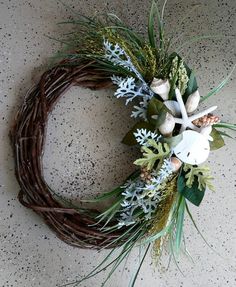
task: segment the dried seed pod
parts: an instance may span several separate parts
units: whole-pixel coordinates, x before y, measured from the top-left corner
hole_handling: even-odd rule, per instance
[[[151,90],[155,93],[159,95],[164,101],[167,100],[168,100],[168,96],[170,89],[170,84],[167,78],[166,80],[165,80],[154,78],[150,86]]]
[[[175,121],[173,116],[169,113],[167,113],[166,116],[166,118],[164,122],[159,126],[159,130],[162,135],[167,136],[171,136],[172,133],[174,129],[175,125]]]
[[[187,101],[186,102],[185,106],[187,113],[193,113],[197,108],[199,104],[200,99],[200,95],[198,90],[196,91],[188,97]]]
[[[219,116],[217,116],[212,114],[208,114],[204,116],[193,121],[193,124],[199,127],[207,126],[215,124],[219,122],[220,120]]]
[[[144,182],[150,181],[152,177],[150,171],[148,171],[146,167],[142,167],[144,168],[141,168],[141,172],[140,176],[141,180],[146,181]]]

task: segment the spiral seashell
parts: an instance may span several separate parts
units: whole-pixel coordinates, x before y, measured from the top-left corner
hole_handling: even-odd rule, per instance
[[[178,171],[182,165],[182,161],[176,157],[171,157],[171,159],[170,159],[173,169],[174,172]]]
[[[173,116],[169,113],[167,113],[166,116],[166,118],[164,122],[159,126],[159,130],[162,135],[167,136],[171,136],[172,133],[174,129],[175,125],[175,121]]]
[[[199,104],[200,100],[200,95],[198,90],[196,91],[188,97],[187,101],[186,102],[185,106],[187,113],[193,113],[197,108]]]
[[[167,100],[168,100],[168,96],[170,89],[170,84],[167,78],[166,80],[165,80],[154,78],[150,86],[151,90],[155,93],[159,95],[164,101]]]

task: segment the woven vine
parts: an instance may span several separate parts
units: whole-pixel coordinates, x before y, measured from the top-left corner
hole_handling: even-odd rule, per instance
[[[84,211],[83,209],[66,207],[58,200],[54,197],[52,192],[46,182],[43,175],[42,162],[48,117],[54,106],[62,95],[73,86],[79,86],[96,90],[106,88],[112,85],[109,75],[103,72],[97,70],[94,66],[94,61],[81,61],[81,63],[74,65],[65,61],[47,71],[42,75],[38,84],[31,90],[27,94],[21,107],[16,115],[10,135],[14,153],[15,165],[15,173],[20,186],[19,201],[26,207],[31,209],[43,218],[48,226],[55,232],[58,237],[68,244],[79,247],[88,248],[100,248],[110,243],[124,231],[124,229],[107,234],[100,231],[101,225],[93,225],[95,222],[94,218],[89,215],[93,210]],[[116,240],[116,244],[110,244],[109,247],[113,247],[122,243]]]

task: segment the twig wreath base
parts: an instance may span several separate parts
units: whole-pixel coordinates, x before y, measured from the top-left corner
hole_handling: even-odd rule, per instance
[[[108,244],[120,235],[118,231],[107,234],[100,231],[100,225],[92,226],[95,222],[93,218],[77,209],[65,207],[53,197],[51,191],[44,178],[42,167],[42,158],[45,139],[48,116],[60,97],[69,89],[73,86],[79,86],[96,90],[109,87],[112,85],[110,78],[104,73],[93,68],[91,61],[83,62],[74,66],[66,62],[62,63],[55,67],[45,72],[42,76],[38,84],[29,92],[16,116],[14,126],[11,131],[11,139],[14,153],[16,177],[20,185],[19,200],[26,207],[31,209],[41,216],[47,224],[56,234],[62,240],[71,245],[84,248],[100,248]],[[109,247],[115,247],[112,243]]]
[[[20,187],[19,199],[22,204],[39,214],[60,239],[71,245],[84,248],[113,248],[105,258],[86,277],[68,284],[76,286],[81,282],[112,266],[111,270],[102,285],[106,283],[118,266],[130,253],[135,246],[139,247],[139,260],[136,272],[130,281],[129,286],[134,286],[138,274],[151,245],[154,257],[159,259],[165,249],[178,267],[178,257],[181,252],[189,256],[184,237],[184,219],[187,214],[197,231],[201,234],[189,208],[190,203],[196,206],[200,205],[208,189],[214,190],[210,168],[202,164],[206,162],[211,151],[217,150],[225,145],[224,137],[232,137],[228,132],[236,130],[236,124],[221,121],[218,115],[211,113],[217,109],[216,105],[197,111],[201,103],[221,91],[229,80],[234,70],[217,86],[204,96],[200,95],[200,89],[193,69],[189,67],[180,53],[185,43],[174,51],[171,43],[172,37],[165,34],[163,17],[166,0],[160,14],[157,2],[153,0],[148,20],[147,37],[144,37],[126,25],[115,15],[110,13],[90,18],[76,13],[75,18],[66,23],[76,27],[62,42],[66,47],[54,57],[61,62],[43,74],[39,82],[26,96],[23,104],[16,116],[14,126],[11,131],[11,137],[15,160],[16,174]],[[64,202],[46,183],[43,173],[42,158],[48,117],[58,99],[71,87],[76,85],[96,90],[109,87],[113,85],[117,86],[114,96],[125,100],[125,104],[133,104],[131,116],[138,121],[123,138],[122,143],[131,146],[138,146],[142,156],[133,162],[137,169],[125,181],[122,185],[109,192],[87,201],[97,203],[109,199],[115,199],[103,213],[91,208],[87,209]],[[206,36],[189,39],[189,44]]]

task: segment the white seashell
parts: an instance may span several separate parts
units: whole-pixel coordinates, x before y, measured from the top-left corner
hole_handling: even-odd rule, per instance
[[[175,125],[175,121],[173,116],[169,113],[167,113],[166,116],[166,118],[164,122],[159,126],[159,130],[162,135],[167,136],[171,135],[172,131],[173,132]]]
[[[174,172],[178,171],[182,165],[182,161],[180,160],[176,157],[171,157],[171,159],[170,159],[173,169]]]
[[[203,127],[200,129],[200,133],[210,141],[213,141],[213,139],[210,135],[212,131],[212,126],[210,125]]]
[[[180,116],[181,114],[180,106],[179,105],[177,101],[169,100],[168,100],[164,102],[164,105],[171,111],[174,116]]]
[[[173,150],[176,156],[182,161],[189,164],[196,165],[203,163],[208,158],[210,150],[210,147],[208,139],[200,133],[191,130],[187,130],[182,133],[183,137],[182,141],[176,146]]]
[[[197,108],[199,104],[200,100],[200,95],[198,90],[197,89],[194,93],[189,96],[186,102],[185,106],[187,113],[193,113]]]
[[[150,86],[151,90],[155,93],[159,95],[164,101],[167,100],[168,100],[168,96],[170,89],[170,84],[167,78],[166,80],[165,80],[154,78]]]

